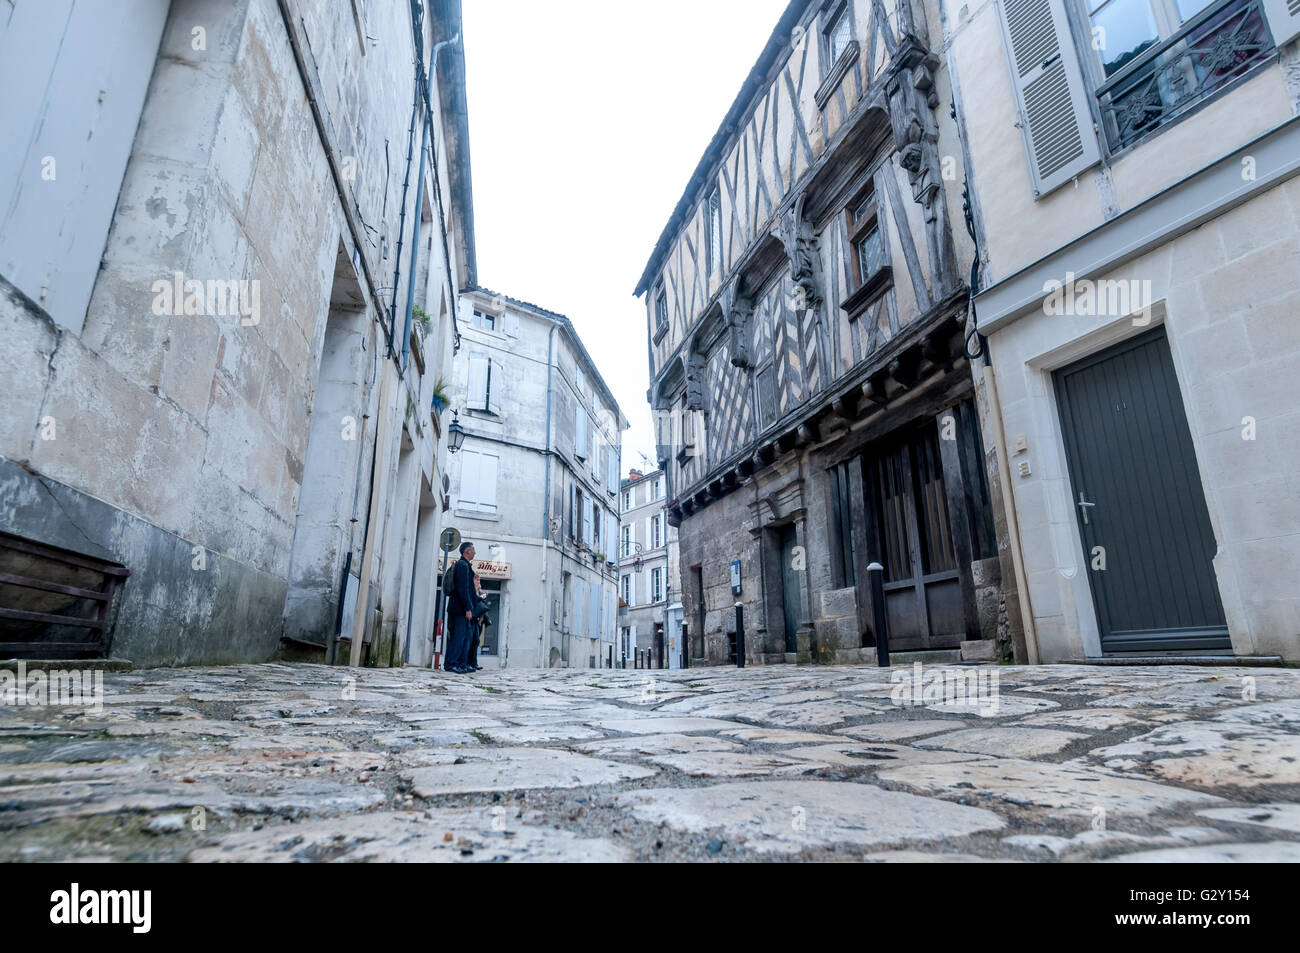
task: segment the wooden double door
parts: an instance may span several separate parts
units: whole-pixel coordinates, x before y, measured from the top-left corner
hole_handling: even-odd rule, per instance
[[[933,420],[876,445],[860,458],[866,507],[869,558],[884,565],[885,606],[891,650],[951,649],[967,638],[961,572],[950,518],[938,428]],[[869,600],[870,579],[859,579],[857,583]]]

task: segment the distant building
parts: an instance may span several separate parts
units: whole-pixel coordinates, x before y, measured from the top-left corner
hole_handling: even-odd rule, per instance
[[[629,667],[648,662],[653,667],[678,668],[681,662],[680,591],[676,527],[668,524],[666,508],[666,474],[660,470],[645,474],[634,468],[621,484],[619,500],[621,519],[619,542],[620,568],[620,598],[624,608],[620,615],[618,651]]]
[[[615,663],[614,641],[617,615],[618,505],[621,441],[627,422],[568,317],[481,288],[465,295],[460,316],[461,344],[450,385],[451,404],[467,434],[451,468],[451,509],[445,521],[476,545],[479,575],[494,611],[478,657],[483,667],[612,667]]]

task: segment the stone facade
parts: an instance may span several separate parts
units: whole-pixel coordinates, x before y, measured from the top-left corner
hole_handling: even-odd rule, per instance
[[[345,5],[269,0],[139,2],[112,11],[136,31],[115,56],[148,56],[147,86],[124,81],[98,92],[102,104],[137,95],[133,115],[86,116],[36,99],[17,110],[16,140],[31,142],[12,170],[26,200],[45,185],[53,228],[80,168],[119,169],[110,204],[98,220],[90,203],[65,231],[85,230],[94,281],[78,304],[73,259],[54,272],[7,229],[0,300],[0,350],[11,376],[0,421],[0,530],[124,564],[132,573],[118,599],[110,652],[143,665],[266,660],[284,644],[316,657],[386,664],[429,657],[432,603],[428,596],[444,475],[442,426],[430,406],[436,379],[449,373],[459,289],[475,283],[461,46],[458,3]],[[30,4],[8,28],[27,31],[31,73],[68,83],[98,84],[59,58],[60,31],[85,33],[105,8],[78,2],[69,21]],[[85,133],[97,120],[135,130],[123,145]],[[32,250],[45,247],[38,215],[22,219]],[[46,149],[59,170],[42,180]],[[427,325],[412,316],[412,303],[430,316]]]
[[[488,637],[490,652],[479,651],[483,667],[611,667],[617,608],[618,472],[626,420],[567,317],[481,288],[465,294],[460,317],[461,343],[451,383],[451,400],[467,435],[451,469],[449,522],[476,545],[477,558],[501,564],[506,578],[484,580],[485,588],[498,593],[495,627]]]

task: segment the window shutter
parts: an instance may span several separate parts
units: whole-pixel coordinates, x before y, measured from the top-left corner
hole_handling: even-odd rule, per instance
[[[605,595],[605,623],[603,631],[605,641],[610,642],[614,641],[614,622],[615,618],[614,607],[614,594],[608,591]]]
[[[1062,0],[1004,0],[999,8],[1012,72],[1013,85],[1035,196],[1040,197],[1070,180],[1099,161],[1100,152],[1083,79]]]
[[[504,382],[501,364],[494,359],[489,359],[489,373],[486,409],[494,415],[500,415],[501,398]]]
[[[584,496],[583,501],[583,541],[589,546],[593,544],[593,528],[592,524],[593,516],[593,510],[592,501]]]
[[[1279,47],[1300,35],[1300,0],[1263,0],[1263,5],[1274,39],[1275,45]]]
[[[469,409],[484,410],[488,409],[488,383],[490,360],[486,355],[478,354],[471,354],[469,359],[468,404]]]
[[[478,487],[477,497],[481,508],[495,511],[496,507],[498,464],[498,456],[480,453],[478,471]]]
[[[571,483],[569,497],[569,536],[575,539],[579,538],[580,533],[578,528],[579,520],[579,515],[577,505],[577,498],[575,485]]]
[[[568,628],[572,634],[580,634],[582,627],[582,622],[585,606],[585,585],[582,577],[574,577],[574,602]]]
[[[587,455],[587,419],[585,410],[580,403],[575,409],[575,456],[585,459]]]
[[[478,459],[479,455],[476,451],[462,450],[461,455],[461,465],[459,495],[461,505],[469,507],[476,503],[478,498],[477,490],[478,480]]]

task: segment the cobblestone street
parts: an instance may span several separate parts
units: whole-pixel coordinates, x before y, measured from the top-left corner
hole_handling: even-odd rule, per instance
[[[69,707],[0,708],[0,860],[360,861],[365,860],[528,861],[827,859],[858,860],[1300,860],[1300,672],[1285,669],[1168,667],[928,667],[917,685],[891,683],[891,671],[862,667],[512,672],[460,677],[420,669],[362,670],[275,664],[105,673],[103,711]],[[936,674],[971,676],[982,675],[977,702],[939,701],[921,691]]]

